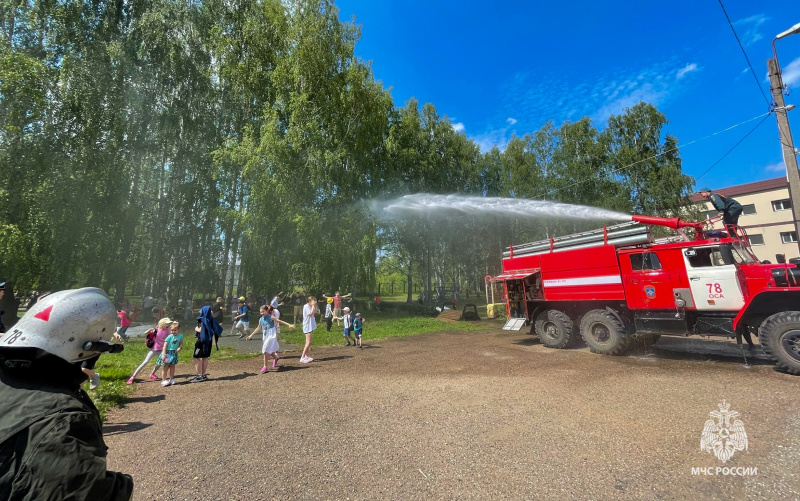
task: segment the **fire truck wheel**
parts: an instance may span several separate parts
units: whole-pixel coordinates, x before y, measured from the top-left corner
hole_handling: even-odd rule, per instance
[[[761,324],[759,331],[759,338],[763,351],[777,362],[778,366],[791,374],[800,375],[800,312],[796,311],[776,313],[768,318]]]
[[[606,310],[598,310],[588,311],[581,320],[580,330],[582,337],[593,353],[612,355],[618,355],[624,353],[631,345],[632,341],[632,337],[627,334],[625,326],[613,315]]]
[[[573,334],[573,321],[563,312],[556,310],[544,310],[535,318],[535,331],[543,345],[550,348],[561,349],[568,345]]]

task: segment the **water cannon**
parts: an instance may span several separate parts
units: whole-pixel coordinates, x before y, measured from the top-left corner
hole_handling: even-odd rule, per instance
[[[700,222],[693,222],[685,221],[677,217],[673,218],[665,218],[656,216],[636,215],[632,215],[630,220],[649,225],[661,226],[676,230],[684,228],[690,228],[694,230],[696,239],[703,239],[704,223]]]

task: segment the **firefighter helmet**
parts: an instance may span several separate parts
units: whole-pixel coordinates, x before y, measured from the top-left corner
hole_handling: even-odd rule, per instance
[[[41,299],[4,335],[0,339],[0,349],[8,354],[11,350],[36,348],[42,351],[59,357],[71,363],[82,361],[106,352],[120,352],[123,345],[115,345],[108,342],[115,330],[116,311],[112,303],[104,292],[96,287],[55,292]]]

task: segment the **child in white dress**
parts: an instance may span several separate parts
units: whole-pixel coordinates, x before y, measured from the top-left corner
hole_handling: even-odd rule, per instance
[[[272,367],[277,369],[277,363],[280,358],[278,354],[279,346],[277,339],[276,324],[283,324],[293,329],[295,324],[290,324],[281,320],[273,315],[274,307],[265,305],[260,307],[260,311],[259,326],[247,338],[248,341],[260,330],[262,333],[262,351],[264,359],[264,365],[261,370],[262,375],[268,371],[268,359],[273,358]]]

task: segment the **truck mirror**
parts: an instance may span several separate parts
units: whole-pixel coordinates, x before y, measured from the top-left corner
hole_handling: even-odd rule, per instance
[[[684,252],[687,257],[694,257],[697,255],[695,249],[691,248],[689,248],[684,251]]]

